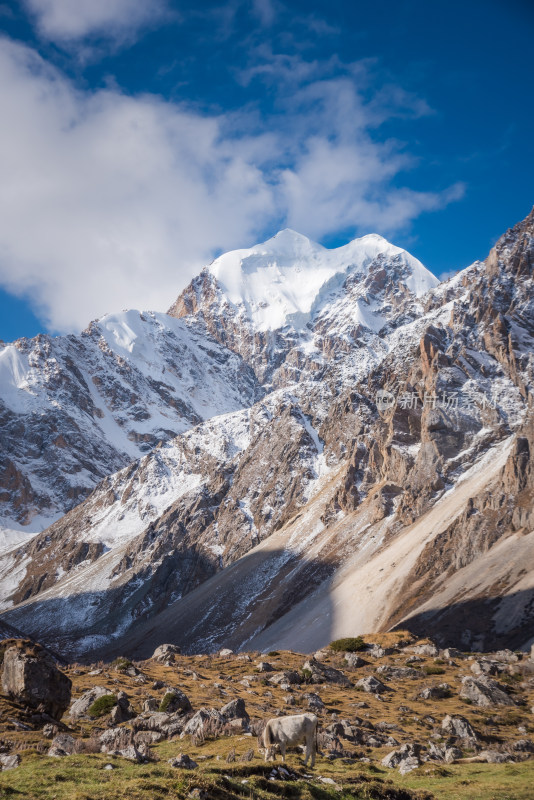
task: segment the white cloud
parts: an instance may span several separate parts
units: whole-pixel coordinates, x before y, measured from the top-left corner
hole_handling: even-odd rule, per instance
[[[362,101],[357,85],[347,76],[312,81],[285,93],[280,87],[280,111],[265,120],[256,113],[206,115],[150,95],[128,97],[117,89],[81,92],[30,48],[0,38],[0,105],[3,121],[0,131],[0,284],[15,293],[29,293],[53,330],[79,330],[93,317],[124,307],[165,309],[188,280],[219,250],[245,246],[287,224],[315,238],[346,228],[387,233],[407,227],[422,211],[435,209],[454,199],[462,189],[455,187],[443,193],[422,193],[392,186],[412,161],[394,144],[373,139],[377,111]],[[394,106],[388,113],[401,113]]]
[[[62,43],[94,35],[107,39],[119,39],[133,35],[139,28],[153,23],[164,15],[167,7],[167,0],[23,0],[30,13],[35,17],[40,34],[51,40]]]

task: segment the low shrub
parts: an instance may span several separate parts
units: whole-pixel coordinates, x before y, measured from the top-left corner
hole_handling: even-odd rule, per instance
[[[129,667],[133,666],[132,662],[128,659],[124,657],[118,657],[113,661],[111,665],[115,670],[120,671],[126,671]]]
[[[117,703],[117,699],[114,695],[110,694],[108,695],[103,695],[95,700],[88,710],[88,714],[93,718],[98,718],[108,714]]]
[[[167,692],[164,696],[159,706],[159,712],[166,712],[169,706],[172,701],[176,696],[173,692]]]
[[[426,665],[422,667],[423,672],[427,675],[440,675],[445,674],[446,670],[439,666],[432,664],[430,665]]]
[[[363,650],[366,646],[364,640],[360,635],[356,637],[348,637],[335,640],[330,643],[329,648],[336,652],[355,652]]]

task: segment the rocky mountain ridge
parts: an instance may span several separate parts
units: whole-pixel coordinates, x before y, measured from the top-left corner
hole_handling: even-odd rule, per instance
[[[119,652],[126,647],[140,654],[169,636],[193,652],[218,648],[224,639],[237,648],[248,644],[273,649],[290,638],[308,650],[342,634],[411,624],[420,632],[430,625],[435,633],[473,648],[512,642],[515,647],[528,646],[531,634],[534,562],[532,503],[532,358],[534,339],[533,214],[501,238],[486,261],[419,295],[408,288],[410,259],[398,253],[366,255],[364,274],[348,265],[326,303],[304,321],[271,330],[244,305],[240,309],[208,270],[195,280],[170,311],[191,328],[198,322],[221,347],[236,351],[265,393],[254,405],[200,424],[101,482],[88,499],[28,544],[6,554],[0,564],[6,621],[72,654]],[[473,606],[475,625],[457,625]],[[361,319],[361,303],[371,308],[367,326]],[[237,265],[241,271],[248,257],[238,251]]]

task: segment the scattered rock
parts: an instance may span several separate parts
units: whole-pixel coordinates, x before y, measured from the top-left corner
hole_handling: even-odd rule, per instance
[[[159,703],[157,699],[150,697],[145,700],[143,704],[143,712],[152,712],[157,711],[159,707]]]
[[[17,754],[12,754],[8,755],[0,755],[0,769],[3,771],[14,769],[20,765],[20,756]]]
[[[176,757],[169,759],[168,762],[172,767],[184,769],[194,769],[198,767],[198,764],[191,759],[188,755],[183,753],[179,753]]]
[[[344,659],[347,664],[349,668],[353,669],[358,668],[365,666],[368,662],[355,653],[345,653]]]
[[[180,655],[181,651],[179,646],[172,644],[163,644],[156,648],[152,656],[152,659],[159,662],[170,666],[176,662],[176,656]]]
[[[268,678],[269,682],[275,685],[299,685],[302,681],[301,675],[297,671],[291,670],[284,671],[275,673]],[[250,675],[246,677],[250,679]]]
[[[287,695],[283,698],[286,705],[292,706],[296,705],[296,701],[294,695],[289,694],[291,695]]]
[[[52,739],[59,731],[58,725],[48,724],[43,727],[42,733],[44,737],[48,739]]]
[[[102,733],[99,738],[101,749],[101,751],[105,753],[116,752],[123,750],[134,744],[134,733],[131,728],[123,727],[112,728]]]
[[[311,673],[310,680],[313,683],[330,683],[345,686],[350,686],[350,681],[341,671],[331,668],[320,662],[312,658],[304,663],[303,667],[303,671]]]
[[[312,711],[321,711],[325,709],[325,705],[319,695],[314,693],[304,693],[303,698],[307,704],[308,709]]]
[[[263,662],[261,662],[257,663],[256,668],[258,672],[272,672],[275,670],[274,669],[270,663],[261,661]]]
[[[506,650],[497,651],[493,656],[494,659],[499,662],[504,662],[509,664],[516,663],[519,661],[518,655],[509,649],[504,649]]]
[[[446,763],[454,763],[458,759],[462,757],[462,751],[457,747],[452,746],[445,749],[445,754],[444,759]]]
[[[137,763],[143,763],[149,760],[149,755],[148,748],[139,749],[133,744],[123,749],[115,751],[112,753],[128,760],[133,761]]]
[[[444,659],[449,660],[456,660],[463,659],[464,657],[463,653],[455,648],[451,648],[444,649],[442,655]]]
[[[380,694],[390,690],[379,680],[373,676],[368,676],[358,680],[355,686],[361,689],[366,692],[376,694]]]
[[[477,679],[467,676],[462,679],[462,688],[460,693],[460,697],[467,699],[482,707],[489,707],[495,705],[514,705],[512,698],[504,691],[502,686],[496,682],[487,678],[480,677]]]
[[[435,644],[431,643],[426,643],[424,644],[416,645],[412,645],[405,648],[404,649],[405,652],[410,652],[416,655],[431,657],[438,657],[439,651]]]
[[[471,671],[476,675],[496,675],[502,672],[497,663],[484,659],[476,660],[471,664]]]
[[[62,757],[71,755],[75,752],[76,746],[76,739],[68,734],[60,733],[54,737],[51,743],[51,747],[48,751],[48,756],[55,757]]]
[[[242,719],[248,721],[250,716],[246,710],[245,701],[241,698],[237,698],[228,703],[221,708],[220,713],[226,720]]]
[[[441,724],[442,731],[470,743],[474,743],[478,741],[477,735],[468,720],[461,716],[457,715],[456,716],[446,715]]]
[[[82,696],[75,700],[72,704],[69,711],[69,715],[71,719],[77,719],[83,717],[89,718],[88,710],[95,701],[100,697],[108,695],[113,696],[109,689],[101,686],[95,686],[82,694]]]
[[[484,750],[479,753],[473,760],[477,760],[489,763],[501,763],[512,762],[514,759],[510,754],[504,753],[494,750]]]
[[[213,708],[200,708],[186,724],[181,734],[181,738],[187,735],[197,736],[205,734],[205,730],[208,726],[215,727],[224,725],[225,719],[219,711]]]
[[[230,656],[234,654],[234,651],[228,648],[224,648],[219,651],[218,655],[221,657],[226,657]]]
[[[423,677],[423,673],[419,670],[408,667],[397,667],[386,665],[381,665],[376,670],[377,674],[383,675],[388,678],[393,679],[415,679]]]
[[[391,752],[381,761],[382,765],[388,768],[399,768],[399,772],[403,775],[419,767],[422,763],[420,758],[421,750],[421,746],[416,743],[406,743],[399,748]]]
[[[433,700],[438,699],[442,699],[450,697],[452,691],[450,685],[446,683],[442,683],[436,686],[427,687],[423,688],[419,695],[420,698],[426,700],[432,699]]]
[[[192,711],[191,702],[185,693],[178,689],[173,688],[167,691],[160,705],[160,710],[170,714],[178,712],[185,713]]]
[[[49,653],[40,646],[29,641],[18,641],[14,646],[10,646],[4,651],[2,682],[3,691],[11,698],[44,712],[54,719],[59,720],[68,707],[71,699],[72,681],[60,671]]]

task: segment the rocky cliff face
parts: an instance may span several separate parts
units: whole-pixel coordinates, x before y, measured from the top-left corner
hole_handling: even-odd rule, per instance
[[[250,406],[260,390],[251,369],[237,356],[215,342],[203,329],[159,314],[129,311],[94,322],[79,336],[54,337],[44,336],[21,340],[0,349],[0,429],[2,440],[2,460],[0,466],[0,524],[3,529],[38,531],[85,498],[98,481],[154,447],[214,415]],[[0,546],[7,547],[13,539],[5,534]]]
[[[242,410],[208,419],[103,480],[86,500],[29,543],[5,555],[0,566],[6,621],[76,655],[125,649],[140,653],[171,637],[185,648],[203,650],[224,645],[313,649],[338,636],[402,624],[472,648],[528,643],[534,597],[534,540],[532,510],[532,358],[534,339],[533,239],[534,214],[501,238],[488,257],[438,287],[415,260],[376,237],[335,257],[285,232],[281,258],[273,254],[275,241],[224,257],[192,283],[171,310],[190,331],[200,324],[229,358],[235,358],[251,395],[262,383],[263,398]],[[295,300],[294,283],[307,258],[314,263],[309,294]],[[262,306],[256,286],[264,268],[280,280]],[[479,605],[486,609],[470,627],[464,620]]]

